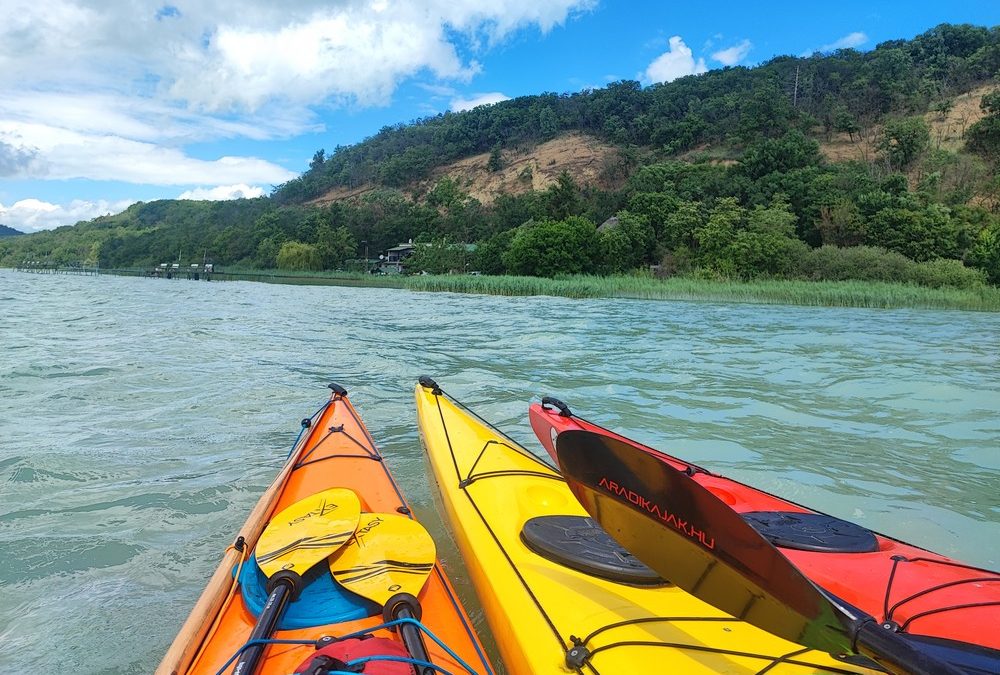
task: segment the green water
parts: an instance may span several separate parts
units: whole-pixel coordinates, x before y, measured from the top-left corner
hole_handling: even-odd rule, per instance
[[[420,373],[433,375],[447,391],[529,447],[539,450],[525,419],[528,400],[548,393],[564,399],[582,416],[775,493],[974,563],[997,568],[1000,558],[1000,315],[962,312],[858,310],[752,305],[421,294],[398,290],[0,273],[0,672],[142,673],[153,670],[249,510],[272,479],[305,418],[325,401],[330,380],[346,386],[412,502],[433,533],[474,617],[483,624],[457,554],[435,509],[415,428],[411,389]]]

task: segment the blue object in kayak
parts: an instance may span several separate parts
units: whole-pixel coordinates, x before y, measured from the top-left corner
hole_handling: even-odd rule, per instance
[[[297,599],[288,604],[276,628],[282,630],[296,629],[354,620],[381,614],[381,607],[375,603],[345,589],[335,582],[325,561],[316,565],[303,575],[304,584]],[[243,598],[247,607],[256,618],[260,615],[268,595],[266,589],[267,579],[257,564],[255,557],[251,556],[244,564],[239,579]]]

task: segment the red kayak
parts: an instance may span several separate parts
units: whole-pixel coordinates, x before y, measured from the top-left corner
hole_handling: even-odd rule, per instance
[[[557,434],[570,430],[585,430],[618,439],[640,451],[654,456],[684,472],[740,514],[789,559],[802,573],[830,594],[869,613],[884,624],[891,623],[899,632],[957,641],[1000,651],[1000,572],[973,567],[789,501],[709,471],[629,439],[575,416],[563,402],[547,397],[529,407],[530,426],[554,460]]]

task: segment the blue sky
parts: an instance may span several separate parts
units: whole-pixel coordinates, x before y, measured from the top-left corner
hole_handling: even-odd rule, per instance
[[[304,170],[316,149],[355,143],[386,125],[529,93],[578,91],[621,79],[637,79],[647,84],[729,65],[754,65],[780,54],[803,54],[845,46],[866,50],[885,40],[911,37],[942,22],[1000,25],[999,0],[787,2],[717,2],[709,4],[591,0],[311,0],[282,3],[261,0],[4,0],[4,19],[0,29],[0,223],[26,231],[46,229],[121,210],[139,199],[256,197]]]

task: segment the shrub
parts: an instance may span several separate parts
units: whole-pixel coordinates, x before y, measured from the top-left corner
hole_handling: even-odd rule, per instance
[[[960,260],[938,259],[922,262],[915,262],[897,252],[875,247],[862,246],[843,248],[832,246],[824,246],[813,250],[804,258],[802,271],[804,278],[827,281],[876,281],[910,283],[932,288],[952,287],[959,289],[970,289],[984,286],[987,281],[987,273],[980,269],[966,267]]]
[[[967,267],[959,260],[947,259],[938,259],[936,260],[913,264],[909,273],[909,280],[919,285],[935,288],[950,287],[962,289],[969,289],[985,285],[987,278],[986,274],[983,270]]]
[[[809,246],[800,240],[770,232],[761,232],[740,231],[736,236],[730,248],[738,276],[744,279],[773,276],[789,276],[802,267],[802,261],[809,253]]]
[[[900,253],[876,247],[862,246],[843,248],[829,245],[825,245],[811,251],[803,262],[803,275],[814,280],[842,281],[847,280],[882,281],[901,281],[907,278],[907,271],[914,263]]]

